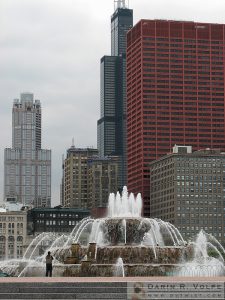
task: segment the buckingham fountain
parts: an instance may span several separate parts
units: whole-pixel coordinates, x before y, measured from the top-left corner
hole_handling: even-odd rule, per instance
[[[225,276],[224,260],[225,251],[221,244],[211,235],[201,231],[193,241],[186,242],[177,228],[170,223],[157,219],[145,218],[141,216],[142,208],[142,201],[140,193],[135,198],[133,193],[129,194],[125,186],[121,195],[110,194],[108,204],[108,212],[106,217],[97,219],[89,217],[82,220],[69,235],[57,235],[53,233],[43,233],[39,235],[31,242],[22,259],[11,260],[0,262],[0,269],[11,276],[21,277],[44,276],[45,272],[45,257],[50,250],[54,257],[53,276],[64,277],[102,277],[119,276],[123,277],[138,276]]]

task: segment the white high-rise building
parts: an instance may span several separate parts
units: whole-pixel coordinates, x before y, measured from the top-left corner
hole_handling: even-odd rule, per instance
[[[12,115],[12,148],[6,148],[4,154],[4,196],[6,201],[12,198],[16,201],[25,205],[33,205],[34,207],[49,206],[51,205],[51,150],[45,150],[41,149],[41,104],[39,100],[34,100],[32,93],[22,93],[20,99],[15,99],[13,104]]]

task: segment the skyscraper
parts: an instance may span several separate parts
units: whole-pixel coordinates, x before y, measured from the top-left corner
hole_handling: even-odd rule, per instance
[[[20,100],[18,99],[14,100],[12,112],[12,148],[6,148],[4,154],[4,194],[5,200],[12,198],[25,205],[33,205],[34,207],[49,206],[51,205],[51,150],[45,150],[41,149],[41,104],[39,100],[33,100],[33,94],[29,93],[22,93]]]
[[[100,156],[103,157],[109,155],[115,155],[120,157],[119,168],[119,179],[118,184],[121,189],[123,185],[127,183],[126,172],[126,160],[127,162],[126,153],[126,36],[127,32],[133,25],[133,11],[125,6],[125,0],[119,0],[115,1],[116,5],[116,9],[111,18],[111,56],[104,56],[101,60],[101,67],[100,71],[101,75],[100,85],[100,118],[98,121],[98,148]]]
[[[63,162],[63,182],[62,186],[63,190],[61,201],[61,204],[66,207],[71,207],[79,209],[85,209],[90,208],[90,204],[91,200],[88,196],[88,160],[94,157],[98,157],[98,150],[91,148],[77,148],[73,145],[67,150],[67,154],[65,159]]]
[[[128,181],[128,189],[134,193],[141,192],[144,199],[145,214],[149,216],[150,200],[150,184],[149,163],[168,153],[175,144],[190,145],[196,150],[207,148],[220,148],[223,152],[225,148],[225,109],[224,100],[225,78],[224,74],[225,62],[225,25],[176,21],[148,20],[140,20],[129,32],[127,38],[127,123]]]
[[[118,189],[118,156],[109,156],[101,159],[95,157],[88,160],[88,186],[89,198],[90,202],[88,208],[92,210],[92,215],[99,216],[104,210],[105,214],[108,203],[108,198],[110,193],[116,193]]]

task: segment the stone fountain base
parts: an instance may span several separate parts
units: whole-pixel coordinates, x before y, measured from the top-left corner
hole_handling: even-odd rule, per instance
[[[54,266],[53,271],[54,276],[59,277],[102,277],[123,276],[123,274],[128,277],[133,276],[165,276],[170,275],[175,272],[179,267],[180,262],[191,258],[193,254],[193,250],[191,247],[179,246],[155,247],[132,245],[124,245],[97,247],[95,243],[90,243],[87,247],[83,247],[79,244],[72,244],[71,249],[71,256],[66,257],[62,251],[61,256],[56,258],[62,263]],[[38,274],[43,273],[43,268],[32,266],[29,271],[29,268],[27,268],[25,276],[36,276],[33,274]],[[121,258],[123,263],[122,270],[120,268],[118,276],[118,269],[117,262],[118,258]]]
[[[181,247],[175,246],[160,247],[158,246],[154,247],[138,246],[127,245],[125,246],[112,246],[98,247],[97,252],[93,255],[96,259],[96,264],[115,264],[119,256],[123,259],[123,263],[126,264],[178,264],[181,260],[185,260],[190,259],[193,255],[193,249],[190,247],[179,246]]]
[[[63,271],[63,276],[70,277],[111,277],[115,276],[116,272],[116,266],[111,264],[91,264],[91,263],[81,267],[77,269],[77,265],[66,266],[68,267]],[[153,264],[123,264],[124,272],[125,277],[142,276],[140,277],[149,276],[167,276],[170,274],[172,274],[177,267],[177,265],[169,264],[162,265],[158,264],[153,265]]]
[[[53,277],[114,277],[116,272],[116,268],[114,264],[93,264],[87,261],[87,262],[81,264],[59,265],[55,265],[53,268]],[[168,276],[174,273],[178,265],[170,264],[144,264],[146,265],[140,264],[124,264],[124,273],[126,277],[131,277],[138,276],[142,277],[147,276]],[[32,266],[27,268],[23,276],[26,277],[36,277],[45,276],[45,265],[41,266]]]

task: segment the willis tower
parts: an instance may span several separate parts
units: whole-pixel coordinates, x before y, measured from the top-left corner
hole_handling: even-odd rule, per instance
[[[111,155],[119,156],[119,172],[118,185],[121,190],[123,186],[127,184],[127,175],[126,132],[126,37],[127,33],[133,26],[133,10],[126,7],[125,0],[115,0],[115,10],[111,18],[111,56],[104,56],[101,58],[100,77],[100,118],[97,123],[98,133],[98,148],[100,156],[103,157]]]

